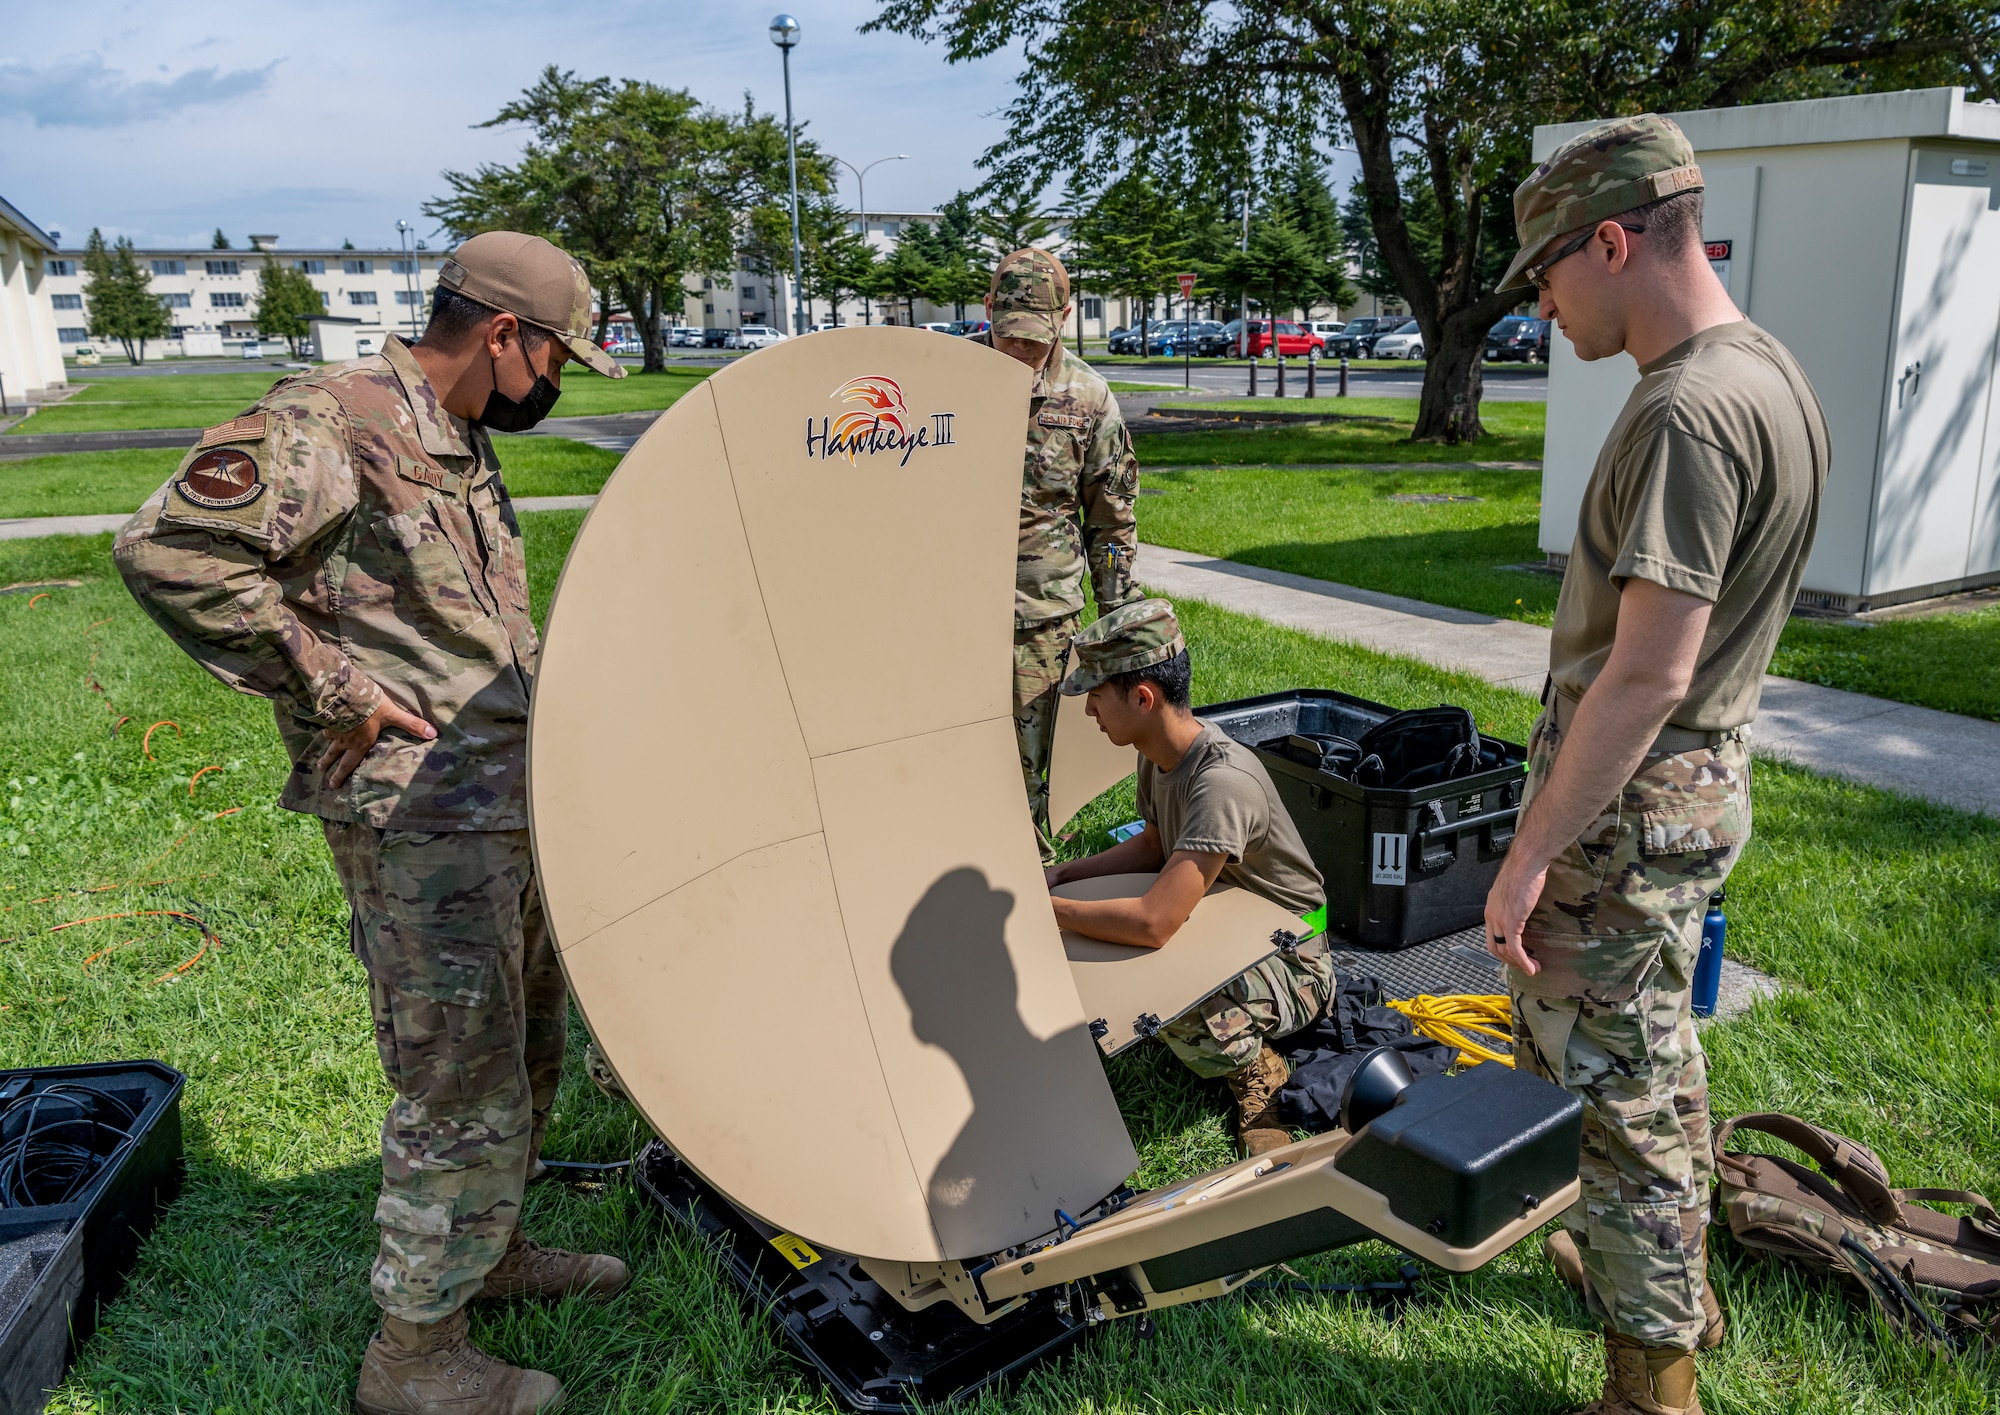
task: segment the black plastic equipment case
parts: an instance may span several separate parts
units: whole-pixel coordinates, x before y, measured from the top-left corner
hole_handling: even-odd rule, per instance
[[[1481,737],[1496,764],[1466,777],[1407,790],[1366,787],[1258,748],[1257,744],[1294,733],[1334,735],[1356,740],[1396,709],[1332,690],[1300,689],[1199,707],[1195,714],[1258,753],[1326,883],[1329,931],[1354,946],[1382,950],[1399,949],[1482,923],[1486,896],[1512,839],[1524,786],[1525,747]]]
[[[1454,1247],[1474,1247],[1503,1225],[1534,1211],[1577,1176],[1583,1111],[1578,1098],[1542,1079],[1487,1062],[1457,1077],[1429,1076],[1406,1087],[1393,1108],[1363,1127],[1334,1160],[1337,1170],[1389,1197],[1391,1212]]]
[[[180,1193],[184,1172],[179,1102],[185,1079],[180,1072],[153,1060],[0,1071],[0,1087],[26,1076],[30,1094],[61,1082],[107,1092],[138,1111],[129,1148],[114,1162],[103,1167],[74,1201],[64,1204],[0,1209],[0,1415],[41,1415],[48,1390],[61,1382],[71,1351],[94,1331],[100,1305],[114,1299],[160,1211]]]

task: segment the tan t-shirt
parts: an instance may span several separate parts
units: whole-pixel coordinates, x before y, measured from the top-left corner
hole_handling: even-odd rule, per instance
[[[1676,726],[1713,731],[1749,724],[1756,715],[1764,674],[1796,595],[1813,538],[1828,466],[1829,433],[1817,396],[1789,351],[1753,323],[1742,321],[1705,329],[1640,369],[1641,375],[1604,444],[1584,493],[1578,528],[1554,618],[1550,676],[1565,696],[1579,700],[1602,669],[1611,651],[1623,582],[1635,576],[1700,598],[1714,605],[1689,692],[1669,719]]]
[[[1303,916],[1325,903],[1324,883],[1263,765],[1249,749],[1231,739],[1214,724],[1205,722],[1196,741],[1172,772],[1164,772],[1141,754],[1137,771],[1137,803],[1140,814],[1158,833],[1167,856],[1179,850],[1228,856],[1217,881],[1241,887]]]

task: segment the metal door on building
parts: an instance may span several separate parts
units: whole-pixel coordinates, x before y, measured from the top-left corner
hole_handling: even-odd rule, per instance
[[[1915,148],[1911,154],[1911,181],[1894,343],[1884,394],[1883,447],[1866,586],[1873,595],[1949,582],[1994,568],[2000,541],[1980,528],[1993,525],[1992,449],[1987,446],[2000,315],[2000,198],[1987,156],[1961,150]]]

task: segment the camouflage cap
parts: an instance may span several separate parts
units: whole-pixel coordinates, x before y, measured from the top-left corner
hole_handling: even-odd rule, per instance
[[[1072,640],[1073,668],[1059,686],[1063,695],[1078,696],[1116,676],[1170,660],[1187,648],[1170,601],[1152,598],[1125,605],[1106,614],[1078,633]]]
[[[1497,288],[1502,292],[1532,285],[1528,270],[1544,259],[1564,236],[1655,201],[1704,186],[1690,143],[1672,119],[1651,113],[1603,122],[1565,143],[1516,189],[1513,200],[1520,250]]]
[[[495,231],[478,234],[456,247],[440,268],[439,285],[548,331],[561,341],[572,357],[599,373],[616,379],[626,376],[626,369],[593,341],[591,284],[580,263],[543,238],[518,232]]]
[[[1057,258],[1041,248],[1027,247],[1004,256],[996,267],[989,292],[994,335],[1051,344],[1060,341],[1062,316],[1069,303],[1070,285],[1066,270]]]

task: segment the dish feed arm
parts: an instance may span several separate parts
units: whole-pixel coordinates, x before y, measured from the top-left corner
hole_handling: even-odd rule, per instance
[[[1560,1087],[1489,1063],[1457,1077],[1434,1076],[1408,1086],[1390,1109],[1350,1135],[1337,1130],[1135,1198],[1116,1211],[1039,1247],[973,1273],[989,1304],[1068,1283],[1085,1282],[1096,1297],[1095,1318],[1124,1315],[1221,1294],[1277,1262],[1375,1237],[1455,1273],[1475,1270],[1565,1210],[1579,1196],[1580,1103]]]

